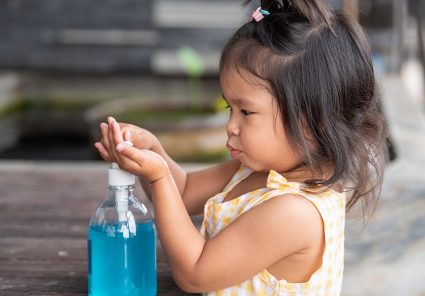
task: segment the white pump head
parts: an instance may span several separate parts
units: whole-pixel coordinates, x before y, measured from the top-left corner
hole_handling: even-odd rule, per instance
[[[113,162],[111,166],[108,170],[108,184],[111,186],[125,186],[134,185],[136,180],[134,175],[120,169],[118,165],[118,164]]]
[[[117,163],[112,163],[111,167],[108,170],[108,180],[109,186],[127,186],[135,184],[135,176],[127,172],[120,169]],[[126,217],[128,209],[128,200],[129,194],[127,190],[118,190],[115,192],[116,204],[116,208],[118,215],[118,219],[120,222],[128,220]]]

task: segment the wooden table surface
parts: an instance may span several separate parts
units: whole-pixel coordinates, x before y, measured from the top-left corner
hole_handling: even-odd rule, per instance
[[[30,163],[8,164],[0,162],[0,295],[87,295],[88,288],[87,273],[87,247],[86,234],[91,215],[107,194],[106,166],[98,163],[68,164],[63,163],[34,165]],[[175,284],[160,247],[158,253],[158,295],[186,295]],[[139,187],[136,191],[140,196],[141,192]]]

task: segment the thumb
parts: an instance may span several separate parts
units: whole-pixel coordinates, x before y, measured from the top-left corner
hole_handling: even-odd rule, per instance
[[[170,171],[166,162],[162,156],[152,151],[145,149],[139,149],[128,145],[124,142],[117,145],[116,148],[120,157],[121,162],[120,163],[125,170],[139,176],[142,176],[150,182],[153,182],[160,179],[166,175],[171,175]]]
[[[132,140],[132,132],[128,130],[126,130],[125,132],[124,130],[124,135],[123,137],[126,142],[128,141],[131,142]]]
[[[140,165],[146,160],[147,156],[145,151],[133,147],[132,143],[128,141],[124,141],[126,142],[121,143],[116,146],[116,150],[123,156],[124,156],[132,160]]]

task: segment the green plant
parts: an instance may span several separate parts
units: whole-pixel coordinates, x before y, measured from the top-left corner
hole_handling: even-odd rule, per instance
[[[190,47],[185,46],[178,49],[178,56],[188,78],[189,90],[189,99],[193,105],[200,105],[201,91],[201,78],[204,73],[204,64],[201,57],[197,51]]]
[[[29,106],[27,101],[18,99],[16,99],[9,104],[0,109],[0,118],[1,118],[13,115],[18,114],[28,109]]]

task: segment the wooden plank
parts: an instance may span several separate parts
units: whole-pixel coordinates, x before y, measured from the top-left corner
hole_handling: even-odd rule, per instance
[[[74,260],[82,260],[86,261],[87,249],[87,243],[86,239],[82,239],[46,237],[37,238],[31,237],[32,238],[18,237],[5,237],[0,240],[0,260],[6,260],[10,258],[17,260],[33,258],[37,258],[45,260],[57,260],[59,259],[63,261]],[[159,264],[167,262],[167,261],[159,240],[157,240],[157,260]]]
[[[39,291],[18,291],[8,290],[6,294],[6,292],[2,292],[0,295],[15,296],[76,296],[87,295],[87,292],[80,292],[82,293],[74,292],[63,292]]]
[[[40,292],[49,292],[74,293],[83,293],[87,294],[87,288],[88,282],[86,268],[82,268],[86,262],[82,262],[75,264],[69,264],[69,270],[51,268],[56,265],[49,262],[33,262],[27,261],[24,266],[15,267],[15,270],[0,268],[0,294],[3,294],[2,291],[12,291],[29,292],[33,291]],[[158,295],[187,295],[183,292],[176,286],[173,280],[168,266],[164,263],[158,265],[157,279],[158,281]],[[2,275],[7,271],[7,276]]]
[[[0,170],[0,295],[87,295],[87,247],[86,234],[90,218],[98,205],[107,195],[106,174],[104,170],[68,170],[66,166],[62,168],[49,169],[7,170]],[[159,242],[157,249],[157,259],[158,295],[187,295],[176,286]],[[136,194],[141,196],[139,187]]]
[[[11,258],[15,260],[23,260],[33,258],[39,258],[47,260],[54,260],[58,259],[65,260],[85,260],[87,251],[86,249],[87,245],[87,241],[82,239],[60,238],[27,238],[18,237],[14,238],[4,238],[0,239],[0,260],[7,260]]]
[[[33,291],[42,292],[46,292],[50,291],[54,292],[77,293],[83,293],[87,294],[87,278],[83,276],[76,276],[72,277],[68,276],[64,277],[57,276],[53,277],[42,277],[34,275],[31,277],[22,277],[24,276],[16,277],[2,277],[2,280],[0,284],[0,293],[7,291],[16,291],[29,292]]]
[[[61,292],[57,292],[41,291],[43,292],[35,291],[14,291],[8,290],[7,293],[3,293],[0,295],[15,296],[76,296],[87,295],[87,292],[83,292],[79,293],[75,292],[76,293]]]

